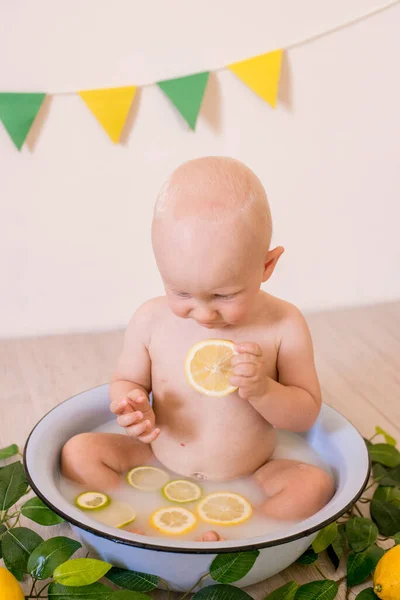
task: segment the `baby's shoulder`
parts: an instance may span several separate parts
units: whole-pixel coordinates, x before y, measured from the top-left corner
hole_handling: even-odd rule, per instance
[[[159,296],[146,300],[143,304],[138,307],[132,316],[128,326],[134,326],[151,327],[154,322],[159,319],[165,314],[167,307],[166,296]]]
[[[269,294],[265,293],[264,301],[265,303],[265,313],[276,327],[277,331],[282,335],[290,333],[293,329],[302,328],[307,325],[305,319],[301,311],[293,304],[287,301]]]

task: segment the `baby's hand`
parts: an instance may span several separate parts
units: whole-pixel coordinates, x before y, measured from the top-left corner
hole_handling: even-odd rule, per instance
[[[132,437],[137,437],[141,442],[150,443],[154,441],[159,435],[161,429],[155,428],[155,415],[146,394],[139,389],[135,389],[128,393],[127,396],[120,401],[115,401],[111,403],[110,410],[119,417],[117,419],[119,425],[125,428],[126,433]]]
[[[233,368],[233,374],[230,378],[230,383],[239,388],[238,393],[240,397],[247,400],[253,397],[259,397],[266,393],[268,385],[268,380],[266,364],[261,348],[258,344],[250,342],[244,342],[235,346],[235,350],[238,354],[234,355],[231,360],[231,364]]]

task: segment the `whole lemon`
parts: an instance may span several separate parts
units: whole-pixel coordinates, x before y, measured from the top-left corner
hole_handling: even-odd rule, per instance
[[[25,597],[19,584],[15,577],[6,569],[0,566],[0,600],[24,600]]]
[[[383,600],[398,600],[400,597],[400,545],[397,545],[385,553],[378,563],[374,573],[374,591],[379,598]]]

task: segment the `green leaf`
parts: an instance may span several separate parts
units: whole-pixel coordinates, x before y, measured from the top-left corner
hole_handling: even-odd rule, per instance
[[[336,555],[339,562],[343,555],[346,549],[346,541],[347,537],[346,530],[346,524],[340,524],[338,527],[338,535],[333,541],[331,546],[333,551]],[[328,549],[329,552],[329,546]]]
[[[66,586],[84,586],[95,582],[105,575],[110,570],[112,566],[111,564],[100,560],[88,558],[79,558],[66,561],[55,569],[53,575],[55,581]]]
[[[252,600],[251,596],[250,596],[245,592],[241,589],[231,585],[227,584],[216,584],[203,588],[192,596],[192,600]]]
[[[2,536],[7,530],[7,529],[4,524],[0,524],[0,560],[2,557]]]
[[[346,528],[347,537],[351,548],[354,552],[360,552],[375,543],[378,536],[378,528],[370,519],[358,517],[353,517],[347,521]]]
[[[396,440],[390,435],[388,433],[378,426],[376,426],[375,430],[377,435],[378,434],[383,435],[387,444],[394,446],[396,446]]]
[[[15,444],[13,444],[5,448],[1,449],[0,450],[0,460],[4,460],[5,459],[13,456],[17,454],[18,454],[19,450],[18,446]]]
[[[356,596],[355,600],[379,600],[375,593],[374,594],[373,588],[367,588],[362,591]]]
[[[115,584],[123,588],[134,591],[146,592],[154,589],[158,586],[159,579],[157,576],[140,572],[132,571],[114,567],[106,574],[106,578]]]
[[[33,551],[43,540],[40,536],[28,528],[20,527],[18,528],[8,529],[7,533],[4,535],[2,543],[2,548],[4,560],[13,568],[23,572],[27,574],[27,565],[30,555]]]
[[[335,570],[337,570],[339,566],[340,562],[340,560],[333,549],[332,545],[329,545],[327,549],[327,554]]]
[[[107,600],[112,598],[113,590],[103,584],[97,583],[82,587],[68,587],[55,583],[51,583],[48,590],[48,600],[70,600],[71,598],[74,600]]]
[[[280,587],[275,590],[264,599],[266,600],[294,600],[296,592],[299,586],[296,582],[292,581]]]
[[[332,600],[336,597],[338,590],[338,585],[335,581],[331,580],[326,580],[322,581],[316,581],[305,584],[299,587],[295,595],[295,600]]]
[[[391,536],[397,533],[400,529],[400,508],[388,502],[384,502],[374,499],[370,502],[370,511],[372,519],[377,525],[380,532],[385,536]]]
[[[394,535],[393,534],[393,538],[395,545],[399,545],[400,543],[400,531]]]
[[[400,466],[393,469],[387,469],[383,466],[377,463],[373,467],[373,474],[375,481],[381,485],[386,486],[400,486]]]
[[[23,467],[21,462],[17,461],[0,469],[0,512],[8,509],[14,504],[26,493],[28,486]]]
[[[318,558],[318,554],[314,552],[313,548],[309,548],[297,559],[296,564],[301,564],[306,565],[314,563]]]
[[[383,465],[389,467],[396,467],[400,465],[400,452],[393,446],[389,444],[377,444],[370,446],[368,450],[372,461]]]
[[[324,528],[325,529],[320,530],[317,536],[313,542],[312,545],[313,550],[317,553],[324,551],[333,541],[336,537],[338,533],[337,523],[332,523]]]
[[[369,440],[367,438],[363,438],[364,441],[368,449],[372,446],[373,446],[373,443]]]
[[[150,596],[141,592],[132,591],[124,590],[117,590],[119,591],[114,591],[111,597],[111,600],[150,600]]]
[[[368,577],[375,568],[380,559],[384,555],[384,550],[378,546],[374,545],[362,552],[358,553],[351,552],[348,557],[347,568],[347,585],[350,587],[360,584]]]
[[[384,502],[390,502],[396,506],[400,507],[400,488],[394,487],[382,486],[378,486],[375,491],[374,496],[373,494],[373,499],[378,500]]]
[[[63,536],[58,536],[47,540],[43,542],[33,550],[28,561],[27,570],[35,579],[45,579],[50,578],[53,574],[54,569],[69,559],[81,546],[79,542]]]
[[[16,579],[20,582],[22,582],[25,576],[25,572],[13,567],[8,563],[7,559],[3,556],[4,564],[8,571],[13,574]]]
[[[64,522],[64,519],[63,519],[57,515],[43,503],[41,499],[34,497],[23,504],[21,508],[21,513],[26,517],[35,522],[45,526],[55,525]]]
[[[212,578],[220,583],[230,583],[235,582],[243,578],[252,568],[259,554],[259,550],[255,550],[251,551],[217,555],[210,567],[210,574]]]

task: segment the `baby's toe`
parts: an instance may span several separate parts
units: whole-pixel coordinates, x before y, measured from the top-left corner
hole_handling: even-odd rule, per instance
[[[208,531],[197,539],[197,541],[212,542],[221,541],[225,541],[225,539],[216,532],[214,531]]]

